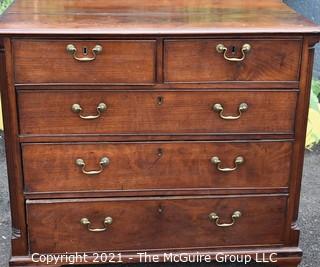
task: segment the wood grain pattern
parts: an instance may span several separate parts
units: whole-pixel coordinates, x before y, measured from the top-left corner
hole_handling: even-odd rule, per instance
[[[296,117],[295,131],[297,140],[294,146],[294,152],[292,160],[292,178],[290,185],[290,199],[288,207],[288,214],[286,230],[286,238],[288,244],[294,244],[298,246],[299,242],[300,231],[297,224],[299,209],[301,187],[304,155],[305,147],[306,131],[308,120],[309,105],[311,88],[312,73],[314,57],[314,45],[319,41],[312,38],[306,38],[304,42],[303,55],[304,60],[301,66],[301,74],[300,87],[302,91],[298,100],[297,111],[300,115]]]
[[[32,34],[82,34],[87,36],[101,34],[118,34],[123,35],[142,34],[146,35],[155,34],[212,34],[221,33],[225,34],[246,33],[295,33],[299,34],[306,33],[319,33],[320,29],[311,22],[299,15],[279,0],[269,0],[265,2],[261,2],[254,0],[193,0],[189,1],[179,0],[151,0],[147,1],[135,0],[128,1],[124,0],[98,0],[93,2],[89,0],[57,0],[53,2],[49,0],[20,0],[15,3],[0,20],[0,34],[17,34],[21,35]]]
[[[20,126],[20,134],[119,134],[123,133],[130,134],[150,134],[154,133],[161,134],[174,133],[257,133],[262,132],[285,133],[292,133],[294,121],[297,94],[293,92],[265,92],[261,93],[243,92],[208,92],[204,91],[186,92],[158,92],[142,91],[108,92],[90,90],[86,92],[72,91],[65,92],[43,91],[20,91],[18,95]],[[108,108],[99,119],[88,121],[79,118],[79,114],[72,113],[71,108],[74,103],[79,103],[83,108],[86,115],[96,113],[96,108],[100,102],[106,103]],[[249,107],[248,111],[244,112],[240,119],[232,121],[227,121],[220,118],[218,113],[212,110],[213,103],[221,103],[225,108],[225,114],[237,116],[239,105],[243,102],[247,103]],[[159,96],[163,97],[163,104],[159,106],[158,101]]]
[[[172,82],[209,83],[215,81],[295,81],[299,79],[299,69],[301,53],[301,40],[261,40],[215,39],[198,39],[196,40],[170,40],[166,41],[164,46],[165,50],[164,54],[165,58],[164,62],[165,82]],[[222,44],[228,48],[227,57],[240,58],[242,57],[241,49],[244,44],[251,44],[251,50],[246,55],[245,59],[240,62],[232,62],[225,60],[223,54],[217,52],[216,48],[218,44]],[[234,53],[231,52],[234,47]]]
[[[226,246],[267,245],[281,244],[283,240],[283,229],[286,213],[286,196],[270,196],[260,197],[256,196],[228,197],[206,197],[193,199],[188,197],[182,198],[114,199],[98,199],[43,201],[27,201],[27,210],[31,252],[43,253],[85,251],[100,251],[108,248],[109,251],[133,250],[165,249]],[[221,229],[208,219],[208,215],[212,212],[218,213],[224,223],[230,222],[230,217],[236,210],[240,210],[243,214],[233,227]],[[80,224],[80,219],[85,217],[92,221],[92,227],[101,228],[103,220],[106,216],[110,216],[114,219],[107,231],[99,233],[89,232],[86,227]]]
[[[42,266],[31,261],[30,252],[53,253],[111,251],[123,251],[124,262],[138,262],[136,251],[146,250],[158,256],[167,251],[194,253],[201,251],[214,257],[218,252],[233,254],[278,253],[279,266],[298,266],[303,252],[298,248],[299,234],[297,223],[304,143],[307,118],[313,55],[313,46],[320,38],[320,28],[297,14],[279,0],[260,1],[252,0],[165,0],[161,1],[125,0],[19,0],[0,19],[0,62],[5,63],[0,68],[5,127],[12,219],[13,228],[22,234],[13,234],[11,266]],[[103,52],[91,63],[78,63],[64,50],[67,44],[74,43],[80,51],[86,45],[89,50],[98,43],[103,45]],[[239,48],[246,42],[253,46],[242,63],[227,62],[216,51],[216,45],[221,42],[230,49],[234,46],[234,56],[240,57]],[[87,162],[88,169],[95,169],[101,156],[109,156],[111,163],[102,174],[92,177],[85,177],[73,161],[80,156]],[[245,162],[237,171],[227,174],[220,174],[209,161],[215,152],[221,159],[223,167],[231,167],[236,154],[244,153]],[[84,115],[95,114],[97,105],[104,101],[108,107],[98,120],[85,121],[71,111],[72,104],[81,103]],[[207,219],[212,210],[220,215],[222,222],[230,222],[230,215],[236,210],[241,210],[243,214],[233,227],[221,229]],[[249,109],[236,121],[224,121],[211,108],[217,102],[224,106],[226,115],[236,115],[241,102],[248,103]],[[91,233],[79,222],[82,216],[92,220],[92,227],[102,227],[102,221],[108,215],[114,218],[113,224],[103,233]],[[5,58],[1,53],[4,42]]]
[[[151,83],[155,82],[155,64],[156,46],[155,41],[151,40],[98,40],[90,41],[68,40],[15,40],[13,44],[15,64],[15,78],[17,83],[121,83],[136,84]],[[103,49],[101,53],[97,54],[96,59],[90,62],[80,62],[74,59],[66,50],[67,44],[74,44],[77,49],[77,57],[84,57],[83,52],[83,48],[87,48],[88,53],[87,57],[94,57],[90,52],[97,44],[101,45]],[[44,65],[51,67],[44,67]]]
[[[227,141],[232,142],[235,140],[241,141],[254,140],[258,140],[265,141],[263,140],[286,141],[294,141],[294,133],[288,134],[270,133],[248,134],[238,133],[234,133],[226,135],[224,132],[219,134],[167,134],[163,135],[155,134],[148,135],[144,134],[131,135],[123,134],[90,134],[82,135],[84,134],[68,135],[19,135],[19,141],[22,143],[41,143],[74,142],[132,142],[145,141],[143,142],[162,141],[223,141]]]
[[[18,136],[18,117],[16,106],[16,93],[14,88],[13,65],[12,59],[11,40],[8,38],[4,38],[1,43],[6,53],[0,57],[1,61],[0,76],[2,86],[1,93],[1,98],[4,115],[4,129],[8,180],[10,193],[11,213],[11,219],[12,229],[16,232],[16,236],[12,235],[12,253],[17,256],[26,255],[28,250],[25,211],[25,202],[23,194],[23,176],[21,162],[20,146]]]
[[[252,188],[259,189],[259,187],[275,188],[288,186],[292,144],[287,142],[235,142],[231,144],[226,142],[159,142],[155,143],[98,143],[90,144],[86,143],[72,144],[24,144],[22,148],[25,184],[26,192],[97,191],[102,191],[155,190],[181,189],[242,188]],[[85,160],[87,170],[99,169],[99,162],[102,157],[110,158],[110,163],[101,174],[92,176],[85,175],[75,163],[76,159],[81,158]],[[238,170],[228,173],[221,173],[209,160],[214,156],[218,156],[222,162],[222,167],[234,167],[234,161],[237,156],[243,156],[245,160],[244,164],[239,166]]]

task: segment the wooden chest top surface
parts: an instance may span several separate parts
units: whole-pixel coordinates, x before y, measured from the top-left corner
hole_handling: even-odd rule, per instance
[[[320,28],[296,13],[279,0],[258,1],[254,0],[192,0],[188,1],[180,0],[142,0],[97,0],[93,1],[89,0],[54,0],[16,0],[13,4],[0,19],[0,34],[112,34],[150,34],[154,35],[179,34],[221,34],[244,33],[320,33]]]

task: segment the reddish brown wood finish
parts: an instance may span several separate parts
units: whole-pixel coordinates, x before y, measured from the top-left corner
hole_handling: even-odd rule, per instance
[[[288,244],[298,244],[299,242],[300,231],[297,224],[299,209],[301,185],[301,180],[303,168],[304,152],[305,148],[306,130],[307,126],[310,96],[310,92],[314,55],[314,46],[318,41],[318,39],[310,38],[306,38],[304,42],[303,55],[305,59],[301,66],[301,75],[300,86],[302,90],[298,101],[297,112],[302,114],[296,118],[295,131],[297,140],[295,143],[294,148],[294,152],[292,160],[292,177],[290,187],[291,194],[289,200],[287,225],[286,229],[287,241]]]
[[[28,250],[26,225],[25,216],[25,206],[23,192],[23,177],[21,163],[20,146],[18,138],[18,121],[16,105],[16,96],[14,88],[13,69],[11,42],[9,38],[4,38],[1,44],[2,48],[5,50],[5,54],[0,53],[0,61],[1,97],[4,119],[5,142],[6,150],[7,170],[9,183],[12,223],[12,254],[17,256],[26,255]]]
[[[222,197],[212,197],[192,198],[186,197],[168,198],[92,199],[77,200],[27,201],[27,210],[31,252],[50,253],[93,251],[100,251],[106,248],[110,251],[164,249],[193,248],[227,246],[270,245],[281,244],[283,240],[283,228],[286,214],[286,196],[271,196]],[[230,223],[231,215],[236,211],[241,211],[242,215],[236,222],[233,227],[227,228],[217,227],[208,217],[211,212],[216,212],[221,218],[221,223]],[[113,217],[113,222],[105,232],[89,232],[85,226],[80,224],[80,218],[88,218],[92,223],[91,228],[101,228],[103,220],[108,216]]]
[[[288,186],[292,144],[288,142],[235,142],[231,143],[223,142],[159,142],[155,143],[102,143],[88,144],[84,143],[74,144],[24,144],[22,148],[25,184],[25,191],[30,192],[89,191],[128,191],[182,189],[195,190],[217,188],[237,189],[246,188],[284,188]],[[81,158],[86,161],[86,170],[99,170],[99,162],[102,157],[110,158],[110,163],[101,174],[91,176],[82,173],[81,168],[75,164],[76,159]],[[218,156],[222,162],[222,168],[234,167],[234,161],[236,157],[243,156],[245,160],[244,164],[240,165],[237,170],[227,173],[221,172],[209,160],[214,156]]]
[[[155,58],[156,52],[155,41],[151,40],[98,40],[92,41],[64,40],[58,41],[54,40],[18,40],[13,41],[15,65],[15,82],[20,83],[118,83],[139,84],[155,82]],[[76,55],[81,58],[85,57],[93,58],[91,51],[96,45],[101,45],[103,49],[101,53],[97,54],[95,61],[85,62],[81,62],[73,58],[73,56],[66,51],[67,44],[73,44],[78,50]],[[88,53],[87,57],[83,53],[83,48],[87,48]],[[45,64],[51,67],[44,67],[44,64]]]
[[[298,247],[299,235],[297,223],[304,146],[313,58],[313,46],[319,39],[320,28],[298,15],[279,0],[262,1],[250,0],[155,1],[125,0],[67,0],[19,0],[0,19],[0,38],[4,39],[5,58],[0,53],[0,61],[6,65],[0,68],[4,114],[11,206],[14,232],[11,266],[42,266],[31,261],[30,251],[44,252],[127,250],[123,254],[124,262],[138,262],[136,249],[148,249],[163,260],[162,253],[174,248],[176,252],[187,252],[193,255],[198,251],[206,252],[213,257],[219,253],[239,254],[278,253],[279,266],[297,266],[303,254]],[[106,150],[112,162],[101,175],[87,181],[74,164],[74,157],[84,156],[90,168],[95,168],[96,161]],[[74,43],[78,49],[87,44],[90,50],[97,42],[103,44],[103,51],[95,61],[82,64],[74,60],[64,49],[67,44]],[[247,159],[238,171],[223,176],[208,162],[209,152],[217,152],[225,167],[233,163],[234,153],[244,152]],[[242,63],[228,62],[216,50],[216,45],[221,42],[230,48],[236,46],[235,56],[240,56],[239,47],[248,42],[253,46]],[[110,229],[101,236],[90,233],[80,224],[78,216],[90,216],[94,227],[101,227],[101,217],[110,212],[115,219]],[[208,220],[208,213],[216,209],[224,222],[228,222],[235,206],[245,212],[233,228],[220,229]],[[97,104],[106,101],[108,109],[97,121],[84,121],[71,111],[71,105],[78,102],[83,106],[85,114],[95,113]],[[235,115],[240,102],[248,102],[249,108],[238,120],[226,122],[211,110],[215,101],[224,104],[226,115]],[[161,106],[156,102],[159,96],[165,97]],[[161,157],[157,155],[159,147],[163,150]],[[28,228],[25,217],[26,208],[28,216]]]
[[[163,90],[169,90],[174,91],[199,89],[208,90],[214,89],[221,90],[245,91],[249,90],[256,91],[271,90],[275,91],[285,89],[285,90],[289,89],[292,91],[299,91],[299,81],[267,81],[269,82],[263,81],[258,82],[246,81],[247,82],[239,81],[213,81],[210,83],[160,83],[159,80],[161,78],[157,78],[159,83],[156,83],[152,85],[147,84],[137,85],[109,84],[39,84],[16,84],[16,89],[19,90],[62,90],[69,90],[74,85],[76,85],[77,90],[92,90],[92,87],[97,90],[113,90],[117,89],[124,90],[137,90],[146,89],[154,91]],[[162,72],[162,65],[160,68],[157,72]],[[159,77],[162,77],[161,74],[157,73]],[[159,66],[159,63],[156,64]]]
[[[20,126],[20,134],[155,134],[232,133],[293,133],[297,93],[288,91],[278,92],[209,92],[205,91],[185,92],[173,92],[125,91],[105,92],[92,90],[86,92],[20,91],[18,95]],[[84,115],[92,115],[97,113],[96,108],[102,102],[108,106],[106,111],[102,113],[101,117],[95,120],[84,120],[79,118],[79,114],[73,113],[71,109],[72,105],[76,103],[80,104],[84,110]],[[221,103],[225,109],[224,114],[237,116],[240,103],[248,103],[248,111],[242,113],[241,119],[229,121],[221,119],[218,113],[213,111],[212,106],[217,103]],[[158,104],[158,97],[163,97],[163,104]]]
[[[262,34],[270,33],[281,34],[299,34],[320,33],[319,27],[297,14],[280,0],[270,0],[262,2],[254,0],[200,0],[172,0],[151,0],[147,1],[135,0],[107,0],[99,0],[92,2],[92,0],[57,0],[53,2],[49,0],[21,0],[15,2],[0,21],[0,34],[37,35],[41,34],[48,35],[56,34],[71,35],[77,34],[88,36],[101,34],[106,35],[121,35],[119,36],[138,34],[148,35],[161,34],[180,35],[187,34],[191,35],[210,34],[218,34],[230,35],[247,33]]]
[[[295,81],[299,79],[299,68],[301,53],[302,40],[258,40],[246,39],[242,40],[236,39],[197,39],[193,40],[171,40],[165,41],[164,50],[164,62],[165,82],[171,82],[208,83],[216,81]],[[227,56],[233,58],[242,58],[241,49],[244,44],[251,44],[251,50],[245,56],[244,60],[240,62],[231,62],[226,60],[222,54],[217,52],[216,47],[221,44],[228,48]],[[234,53],[232,51],[233,47]]]
[[[105,197],[136,197],[159,196],[163,197],[170,196],[192,196],[215,195],[245,194],[249,195],[252,194],[288,194],[289,189],[284,187],[282,188],[265,188],[260,187],[256,188],[227,188],[202,189],[186,188],[175,190],[176,189],[158,190],[155,189],[151,190],[146,189],[137,191],[132,190],[128,191],[101,191],[103,190],[95,191],[94,190],[88,191],[74,191],[68,192],[64,191],[60,192],[25,192],[24,195],[26,199],[34,200],[39,199],[47,199],[74,198],[86,198],[90,197],[96,198]]]

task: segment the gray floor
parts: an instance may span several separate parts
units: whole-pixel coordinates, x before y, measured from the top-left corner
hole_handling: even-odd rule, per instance
[[[303,263],[299,266],[306,267],[318,267],[320,263],[320,211],[319,207],[320,199],[320,147],[316,151],[311,153],[307,151],[305,159],[304,175],[300,213],[300,220],[299,225],[302,231],[301,238],[301,246],[304,251],[304,258]],[[4,155],[3,137],[0,133],[0,267],[7,267],[10,251],[10,219],[9,210],[8,185],[6,175],[6,167]],[[242,264],[232,264],[224,265],[220,264],[219,266],[231,266],[235,267],[240,266],[249,266]],[[170,266],[180,266],[183,264],[173,264]],[[185,264],[185,266],[192,266],[192,264]],[[263,265],[257,265],[261,267]]]

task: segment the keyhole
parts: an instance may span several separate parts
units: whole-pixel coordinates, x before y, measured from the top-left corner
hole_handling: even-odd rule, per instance
[[[158,96],[157,99],[157,103],[158,105],[162,105],[164,101],[164,97],[160,96]]]
[[[232,54],[235,54],[236,50],[235,46],[232,46],[232,50],[231,48]]]
[[[157,156],[160,157],[164,156],[163,155],[163,150],[160,148],[158,148],[157,152]]]
[[[163,212],[163,208],[161,204],[158,206],[158,213],[162,214],[161,213]]]
[[[83,47],[83,54],[86,55],[88,54],[88,50],[87,47]]]

